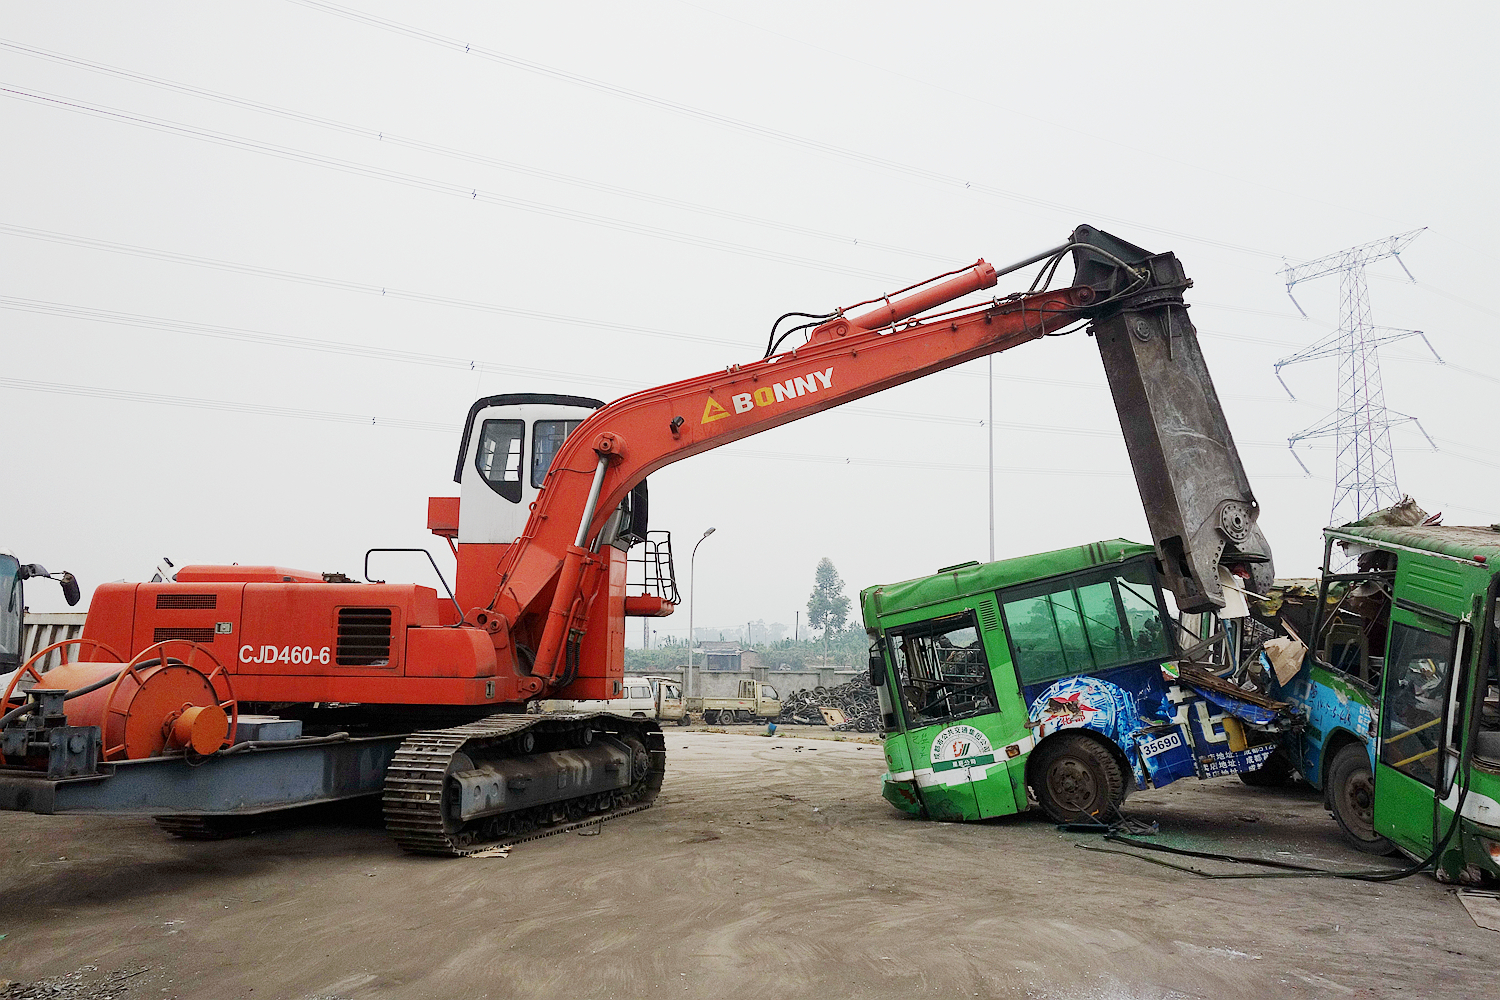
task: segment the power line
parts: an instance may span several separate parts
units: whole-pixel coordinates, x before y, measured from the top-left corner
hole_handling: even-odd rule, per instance
[[[519,70],[602,92],[623,99],[734,131],[895,172],[951,188],[959,188],[1067,214],[1094,218],[1222,249],[1278,261],[1288,259],[1286,255],[1234,243],[1194,235],[1095,212],[990,185],[986,183],[863,152],[626,88],[417,27],[322,0],[289,0],[291,2],[363,24]]]
[[[652,387],[639,381],[599,375],[584,375],[576,371],[529,367],[472,358],[273,333],[264,331],[13,296],[0,295],[0,309],[99,323],[112,324],[271,347],[325,353],[454,370],[480,372],[553,380],[593,388],[608,385],[631,393]],[[847,406],[839,408],[844,412],[903,420],[979,427],[984,423],[976,418]],[[1050,423],[996,423],[1005,428],[1098,437],[1113,437],[1112,432],[1083,428],[1069,428]],[[1095,390],[1106,388],[1098,383],[997,374],[994,378],[1022,383]],[[964,377],[985,378],[979,373],[951,372]],[[1258,447],[1282,447],[1278,444],[1254,444]]]
[[[902,276],[838,264],[727,241],[513,197],[467,185],[401,172],[148,116],[7,85],[0,85],[0,93],[36,104],[247,151],[473,201],[479,201],[545,216],[752,258],[881,281],[898,281]]]
[[[1386,221],[1398,221],[1362,209],[1310,197],[1300,192],[1282,189],[1247,177],[1243,177],[1187,160],[1165,155],[1160,148],[1133,145],[1110,137],[1088,132],[1066,121],[1050,119],[987,99],[982,92],[946,86],[918,76],[903,72],[892,65],[861,59],[847,51],[833,46],[825,46],[686,0],[677,0],[683,5],[796,43],[840,59],[994,109],[1028,119],[1053,129],[1066,131],[1095,143],[1104,143],[1179,166],[1184,166],[1212,176],[1226,179],[1281,195],[1294,197],[1323,206]]]
[[[324,287],[410,301],[491,313],[571,326],[583,326],[658,338],[742,348],[748,346],[746,342],[571,315],[554,313],[377,284],[220,259],[39,229],[0,222],[0,234],[111,253]],[[1199,328],[1199,334],[1214,339],[1223,339],[1249,343],[1293,346],[1293,342]],[[1494,381],[1500,379],[1453,364],[1452,369]],[[1102,384],[1060,381],[1054,384],[1102,389]],[[1213,303],[1196,303],[1217,308],[1237,308]],[[1264,310],[1245,309],[1243,311],[1277,315]],[[1268,399],[1272,397],[1245,397],[1232,398]],[[1021,378],[996,374],[996,378]],[[1393,360],[1421,360],[1398,358]]]
[[[0,377],[0,388],[187,408],[440,433],[455,437],[460,428],[455,424],[384,417],[363,413],[317,410],[217,399],[208,399],[92,386]],[[731,445],[717,451],[721,456],[820,464],[987,473],[988,466],[976,464],[921,462],[911,460],[800,454],[781,451],[757,451]],[[997,467],[996,471],[1014,475],[1036,475],[1078,477],[1124,478],[1133,474],[1123,470],[1052,469],[1040,467]],[[1258,480],[1287,480],[1311,478],[1329,482],[1328,477],[1293,474],[1265,473],[1252,476]],[[1445,507],[1490,515],[1489,510],[1438,500]],[[1013,425],[1028,430],[1045,429]]]
[[[723,339],[590,318],[520,308],[496,303],[445,296],[436,294],[194,255],[0,223],[0,234],[112,253],[299,283],[411,301],[504,315],[572,326],[582,326],[659,338],[745,348],[748,342]]]
[[[167,331],[195,336],[300,350],[360,357],[430,367],[545,378],[574,383],[585,381],[597,385],[607,384],[632,390],[640,388],[639,383],[605,376],[582,378],[576,372],[516,366],[460,357],[277,334],[241,328],[194,322],[0,295],[0,308],[88,321]]]
[[[427,431],[456,436],[461,428],[456,424],[385,417],[370,414],[306,409],[219,399],[210,399],[74,384],[0,377],[0,388],[179,407],[338,423]],[[723,455],[797,462],[891,468],[987,472],[987,466],[975,464],[930,462],[910,460],[791,453],[780,451],[755,451],[731,445],[719,450]],[[1071,477],[1124,477],[1132,474],[1123,470],[1052,469],[1037,467],[997,467],[995,471],[1011,474],[1040,474]],[[1257,478],[1305,478],[1298,475],[1274,475]],[[1012,425],[1017,428],[1030,430],[1047,428]]]
[[[357,125],[226,94],[0,38],[1,48],[83,69],[240,108],[387,144],[418,150],[572,186],[798,235],[951,264],[951,256],[886,244],[860,238],[772,220],[553,171],[466,150],[402,136],[380,129]]]
[[[586,375],[573,371],[518,366],[468,358],[303,337],[33,299],[0,295],[0,308],[83,321],[117,325],[281,348],[360,357],[403,364],[548,379],[596,388],[605,384],[631,393],[652,387],[642,382],[606,376]],[[963,417],[895,411],[864,407],[840,407],[844,412],[899,420],[981,427],[982,421]],[[1111,437],[1109,432],[1047,424],[1006,423],[996,426],[1053,433]],[[1095,388],[1087,383],[1070,383],[1054,380],[1056,384]],[[1017,381],[1044,381],[1015,376]]]
[[[460,428],[451,424],[382,417],[372,415],[277,406],[268,404],[239,402],[221,399],[207,399],[92,386],[0,377],[0,387],[16,390],[127,401],[208,410],[253,414],[330,422],[426,431],[438,431],[454,436]]]

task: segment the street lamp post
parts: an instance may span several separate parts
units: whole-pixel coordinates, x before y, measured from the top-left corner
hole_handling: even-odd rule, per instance
[[[698,548],[706,538],[715,532],[716,528],[709,527],[695,545],[690,558],[689,644],[689,654],[688,675],[686,679],[689,697],[699,696],[694,679],[694,652],[695,636],[694,632],[695,586],[695,561]]]

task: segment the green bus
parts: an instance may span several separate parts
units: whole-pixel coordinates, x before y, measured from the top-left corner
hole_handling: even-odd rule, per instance
[[[1295,769],[1324,794],[1326,804],[1351,844],[1373,854],[1399,851],[1417,860],[1435,855],[1439,875],[1467,881],[1500,877],[1500,610],[1500,527],[1355,525],[1325,529],[1325,558],[1315,601],[1281,601],[1265,618],[1293,622],[1310,647],[1299,672],[1275,693],[1306,715],[1306,728],[1284,734],[1280,768]],[[1337,563],[1351,559],[1355,564],[1340,571]]]
[[[1282,711],[1246,700],[1217,678],[1178,664],[1177,627],[1165,603],[1154,547],[1118,539],[985,564],[971,563],[944,569],[932,576],[862,590],[862,619],[871,637],[869,679],[877,689],[886,737],[883,796],[901,810],[937,820],[975,820],[1025,811],[1031,794],[1048,815],[1061,823],[1111,818],[1130,790],[1166,784],[1181,777],[1230,775],[1259,769],[1276,749],[1277,732],[1291,721]]]

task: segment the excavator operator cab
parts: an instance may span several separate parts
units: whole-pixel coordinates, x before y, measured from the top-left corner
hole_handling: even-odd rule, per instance
[[[516,393],[481,398],[473,404],[466,420],[454,479],[460,486],[459,544],[509,544],[522,534],[530,515],[532,505],[544,486],[553,461],[565,439],[604,402],[587,397],[533,393]],[[645,538],[647,514],[646,485],[644,481],[633,490],[604,532],[604,542],[625,550]]]

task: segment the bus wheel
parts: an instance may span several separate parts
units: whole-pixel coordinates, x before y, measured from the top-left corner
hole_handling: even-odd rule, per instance
[[[1333,815],[1347,842],[1362,852],[1378,855],[1388,855],[1395,851],[1390,841],[1374,832],[1373,811],[1374,791],[1367,750],[1363,744],[1351,743],[1337,751],[1327,773],[1327,787]]]
[[[1109,822],[1125,796],[1125,776],[1118,762],[1110,752],[1094,740],[1076,733],[1064,733],[1038,747],[1032,762],[1031,783],[1039,804],[1051,820],[1060,823],[1097,821]]]

